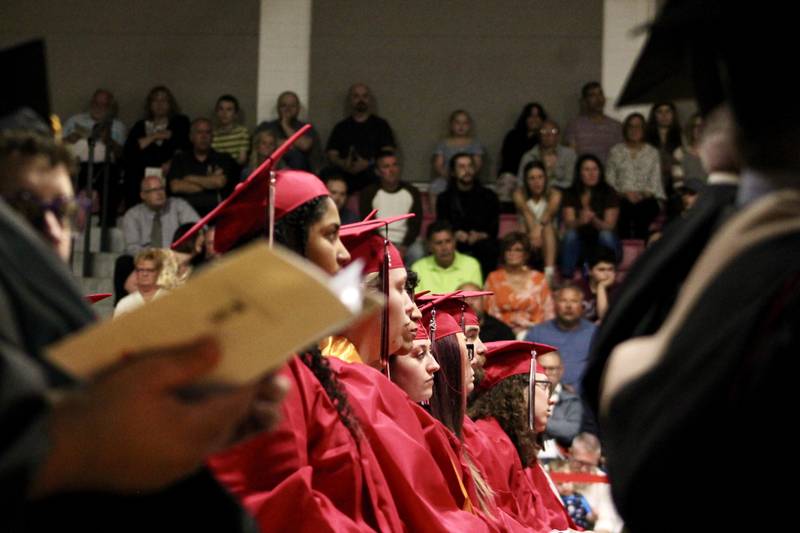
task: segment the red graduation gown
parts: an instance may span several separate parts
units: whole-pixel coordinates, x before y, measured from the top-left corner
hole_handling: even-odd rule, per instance
[[[535,504],[537,496],[530,481],[524,471],[516,448],[496,420],[492,418],[473,421],[465,416],[463,430],[464,442],[487,476],[487,481],[495,493],[495,499],[499,508],[522,524],[537,532],[548,532],[552,530],[547,518],[537,513]]]
[[[476,511],[474,498],[467,496],[474,491],[471,478],[465,476],[458,439],[437,420],[419,406],[412,402],[403,391],[378,371],[364,364],[349,364],[331,356],[330,365],[345,388],[354,412],[381,465],[399,513],[408,531],[444,532],[463,531],[475,532],[499,530]]]
[[[374,454],[364,438],[359,444],[341,421],[336,410],[316,377],[296,356],[287,365],[282,372],[291,382],[291,387],[281,407],[282,419],[277,429],[256,436],[212,457],[209,465],[219,481],[240,499],[245,508],[253,514],[264,532],[307,531],[402,531],[402,526],[387,485]]]
[[[570,528],[580,531],[583,529],[576,526],[569,516],[560,498],[554,485],[540,463],[538,461],[531,466],[525,469],[528,478],[534,486],[534,490],[540,495],[537,506],[537,510],[548,516],[548,520],[551,528],[556,529],[566,529]]]

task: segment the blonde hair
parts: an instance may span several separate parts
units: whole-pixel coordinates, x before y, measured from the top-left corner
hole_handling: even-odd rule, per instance
[[[158,276],[157,285],[164,289],[171,290],[185,283],[187,276],[180,276],[179,273],[180,264],[177,255],[172,250],[166,249],[159,249],[158,251],[162,258],[162,267]]]
[[[252,140],[249,161],[249,165],[253,170],[262,163],[265,158],[258,153],[258,146],[262,138],[271,137],[274,141],[276,149],[278,145],[278,139],[274,132],[267,130],[261,130],[254,135]]]

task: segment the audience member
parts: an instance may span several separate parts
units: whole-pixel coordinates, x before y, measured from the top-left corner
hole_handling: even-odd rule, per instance
[[[180,283],[186,281],[195,269],[201,266],[205,261],[205,243],[206,231],[198,231],[194,237],[185,241],[171,250],[176,258],[178,263],[177,276]],[[177,228],[172,237],[172,243],[176,242],[195,225],[192,222],[183,224]]]
[[[357,214],[347,207],[348,191],[346,180],[340,174],[331,174],[324,179],[332,199],[336,205],[339,213],[340,219],[342,224],[348,224],[360,221],[361,219]]]
[[[556,486],[560,497],[570,517],[576,525],[580,527],[584,530],[593,530],[593,525],[595,520],[595,516],[592,508],[586,497],[577,489],[575,483],[571,481],[556,481]],[[551,472],[555,472],[568,474],[573,473],[571,466],[567,461],[560,459],[548,462],[548,467]]]
[[[544,121],[548,119],[547,113],[540,103],[527,103],[516,120],[514,128],[507,133],[503,140],[499,168],[499,174],[509,173],[516,176],[520,167],[521,158],[538,144],[540,140],[540,132]]]
[[[489,274],[486,279],[485,290],[494,292],[485,298],[486,312],[510,326],[516,335],[523,334],[532,326],[554,317],[553,303],[547,281],[542,273],[527,267],[530,253],[530,245],[525,234],[518,232],[511,232],[503,238],[501,244],[501,267]]]
[[[427,228],[426,239],[430,255],[416,261],[410,268],[419,275],[418,290],[423,291],[427,290],[433,293],[440,294],[454,291],[465,282],[470,282],[479,286],[483,284],[480,264],[472,257],[461,253],[456,250],[454,231],[448,221],[435,221]]]
[[[645,141],[659,151],[663,190],[669,196],[673,191],[673,182],[672,169],[674,162],[673,156],[676,149],[680,148],[683,142],[680,121],[677,109],[673,102],[661,102],[653,105],[647,119],[645,135]]]
[[[618,514],[613,502],[610,485],[605,483],[576,484],[576,489],[580,491],[586,498],[594,513],[595,519],[593,529],[594,533],[621,533],[624,525],[622,520]],[[601,459],[601,445],[599,439],[592,433],[583,432],[574,437],[570,448],[569,459],[570,468],[573,472],[600,475],[606,474],[599,467]]]
[[[572,188],[565,192],[562,204],[562,218],[566,230],[562,244],[561,263],[561,276],[567,280],[573,276],[575,268],[581,260],[585,251],[593,249],[599,244],[613,250],[618,251],[619,243],[615,230],[619,213],[619,200],[617,195],[604,179],[602,162],[592,154],[579,157],[576,167],[577,178]]]
[[[284,91],[278,97],[276,105],[278,118],[274,120],[262,122],[256,129],[256,133],[263,131],[271,131],[277,139],[278,146],[307,124],[298,119],[302,107],[298,95],[291,91]],[[316,160],[321,150],[319,136],[314,127],[300,138],[294,144],[284,155],[282,159],[287,168],[312,172],[317,166]]]
[[[593,155],[604,163],[612,146],[621,142],[621,123],[604,114],[606,100],[601,85],[597,82],[589,82],[583,86],[581,93],[583,113],[568,124],[565,134],[566,143],[575,150],[578,156],[589,154]]]
[[[450,181],[447,189],[437,199],[436,215],[438,220],[448,220],[452,226],[459,251],[473,256],[480,261],[482,272],[491,272],[496,266],[498,253],[497,238],[499,223],[499,203],[495,193],[477,181],[473,158],[470,154],[460,153],[450,158]]]
[[[524,183],[524,170],[531,161],[539,161],[543,163],[548,177],[550,186],[564,190],[569,188],[574,182],[576,154],[572,148],[560,145],[559,125],[554,120],[544,120],[540,132],[540,143],[522,156],[519,167],[516,171],[519,183]]]
[[[171,198],[166,195],[165,184],[163,178],[151,176],[142,179],[140,195],[142,202],[128,209],[122,219],[122,225],[125,253],[119,256],[115,262],[114,277],[115,294],[117,303],[126,293],[125,282],[134,270],[134,256],[146,248],[161,248],[169,245],[176,230],[183,224],[196,222],[199,218],[195,210],[182,198]]]
[[[537,360],[543,368],[548,378],[554,386],[552,398],[555,402],[551,415],[548,421],[545,438],[556,440],[558,444],[565,448],[569,447],[575,437],[580,431],[583,418],[583,405],[582,401],[573,388],[562,383],[564,368],[559,351],[554,351],[538,356]]]
[[[238,177],[236,162],[228,155],[216,151],[210,147],[213,139],[211,122],[205,118],[198,118],[191,123],[191,150],[179,153],[173,158],[167,177],[170,193],[182,197],[202,216],[211,211],[234,186]]]
[[[513,194],[514,203],[522,225],[526,230],[532,251],[538,254],[537,258],[543,265],[548,282],[552,281],[554,273],[557,240],[556,235],[557,216],[561,201],[562,193],[558,188],[549,187],[548,178],[544,165],[541,161],[530,161],[523,170],[523,183]]]
[[[423,214],[421,194],[415,186],[401,179],[402,172],[399,157],[395,152],[383,151],[378,154],[375,161],[375,171],[379,179],[379,183],[370,185],[361,191],[359,198],[359,210],[362,218],[374,209],[378,209],[378,216],[384,218],[410,213],[414,213],[415,217],[395,222],[388,226],[389,239],[398,249],[408,265],[424,256],[424,247],[419,238]]]
[[[174,97],[166,86],[156,86],[149,91],[145,104],[145,117],[134,124],[130,131],[124,146],[125,190],[126,207],[130,207],[138,203],[140,183],[144,176],[145,167],[162,167],[162,176],[167,174],[168,164],[177,151],[190,149],[189,134],[190,125],[188,118],[182,114]]]
[[[580,394],[581,380],[588,358],[590,345],[596,329],[595,325],[582,317],[583,307],[583,291],[577,286],[569,282],[560,287],[555,296],[555,318],[532,327],[525,336],[525,340],[555,346],[560,352],[564,367],[563,383],[572,387]]]
[[[650,233],[650,227],[661,210],[660,202],[667,200],[661,176],[659,151],[645,142],[644,131],[646,122],[642,114],[632,113],[625,120],[623,127],[624,143],[617,144],[611,150],[606,168],[606,181],[620,194],[620,210],[617,231],[620,238],[633,238],[646,240]]]
[[[373,99],[369,87],[362,83],[356,83],[349,88],[348,99],[350,110],[350,116],[336,124],[328,140],[326,151],[330,164],[342,172],[348,183],[348,188],[351,194],[359,191],[369,184],[375,182],[374,175],[370,168],[379,152],[383,150],[396,150],[396,145],[394,136],[388,122],[372,112]]]
[[[616,281],[616,255],[614,251],[602,246],[598,246],[587,262],[588,270],[586,277],[582,279],[581,286],[583,290],[583,317],[594,323],[600,323],[607,312],[610,300],[618,285]]]
[[[278,141],[276,135],[270,130],[262,130],[255,133],[252,140],[250,155],[248,159],[247,164],[241,173],[241,180],[245,179],[278,148]],[[282,157],[272,168],[279,169],[286,168]]]
[[[461,108],[452,112],[449,118],[449,131],[448,136],[440,141],[435,148],[432,160],[433,174],[434,178],[429,189],[435,205],[435,197],[446,189],[448,184],[450,161],[455,155],[464,153],[472,155],[473,163],[475,167],[475,175],[479,174],[482,168],[485,149],[473,134],[473,121],[468,112]]]
[[[240,108],[238,99],[232,95],[227,94],[219,97],[215,107],[215,116],[216,120],[211,147],[217,152],[227,154],[236,161],[240,168],[246,164],[250,145],[250,134],[246,126],[239,123]]]
[[[685,129],[685,143],[674,150],[673,155],[673,165],[672,170],[673,184],[676,189],[680,186],[681,182],[691,179],[698,179],[704,182],[708,180],[708,172],[704,167],[701,159],[699,150],[703,129],[703,117],[698,111],[690,117]]]
[[[165,255],[161,249],[149,248],[138,253],[134,259],[137,290],[121,299],[114,308],[114,317],[136,309],[156,298],[163,296],[167,291],[158,284],[164,263]]]
[[[503,322],[485,312],[485,296],[472,296],[474,297],[465,298],[465,302],[474,309],[479,320],[480,334],[482,341],[487,342],[491,341],[514,340],[516,338],[510,327]],[[469,291],[482,291],[482,286],[469,282],[465,282],[457,287],[458,290]]]

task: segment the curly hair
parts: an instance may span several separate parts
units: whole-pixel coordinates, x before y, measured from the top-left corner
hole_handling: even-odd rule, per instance
[[[513,443],[524,467],[535,462],[537,453],[540,447],[541,437],[529,429],[527,416],[528,410],[528,403],[525,399],[524,392],[528,385],[529,380],[527,375],[515,375],[504,380],[478,397],[468,409],[468,414],[472,419],[495,418]]]
[[[312,199],[290,212],[275,223],[274,236],[276,241],[298,254],[305,257],[310,227],[324,217],[327,207],[325,201],[329,196],[323,195]]]

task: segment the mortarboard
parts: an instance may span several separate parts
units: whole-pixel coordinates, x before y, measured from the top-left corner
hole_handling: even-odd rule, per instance
[[[415,340],[430,340],[427,329],[422,321],[418,321],[418,326],[416,331]]]
[[[95,293],[89,294],[84,296],[84,298],[88,303],[93,304],[108,298],[112,296],[112,293]]]
[[[15,129],[31,130],[48,135],[52,134],[50,122],[51,112],[47,74],[46,53],[44,41],[40,39],[26,42],[0,51],[0,67],[9,77],[5,82],[0,84],[0,131]]]
[[[389,269],[405,268],[400,252],[388,239],[388,224],[415,216],[413,213],[386,218],[372,218],[377,212],[373,211],[362,221],[342,226],[339,233],[340,238],[351,256],[351,262],[360,259],[365,263],[363,274],[380,272],[382,284],[381,291],[388,303],[389,296]],[[381,328],[381,339],[380,358],[383,363],[388,375],[389,369],[388,363],[389,351],[389,307],[387,304],[382,311]],[[382,227],[386,230],[384,235],[380,237],[375,231]]]
[[[544,368],[537,361],[536,357],[556,350],[553,346],[526,341],[515,341],[505,341],[487,342],[486,361],[483,368],[484,376],[478,385],[478,390],[485,391],[490,389],[502,381],[514,375],[529,375],[528,425],[530,430],[534,430],[534,418],[535,396],[534,392],[535,378],[535,373],[545,374]]]
[[[451,300],[455,299],[461,291],[456,291],[451,293],[433,295],[429,294],[420,297],[419,301],[424,304],[419,307],[422,314],[422,324],[428,329],[428,333],[432,341],[439,340],[444,337],[458,333],[463,333],[463,329],[460,324],[453,315],[445,310]]]
[[[278,220],[301,205],[314,198],[329,195],[329,191],[321,180],[308,172],[293,170],[283,170],[272,173],[271,169],[296,140],[306,133],[310,126],[307,125],[300,129],[277,149],[255,170],[242,182],[236,186],[233,192],[214,209],[200,220],[178,240],[172,244],[173,249],[190,238],[213,220],[216,228],[214,246],[217,251],[222,253],[230,249],[240,239],[262,232],[271,231],[272,226],[269,222],[269,217]],[[274,198],[274,202],[268,202],[269,198]]]

